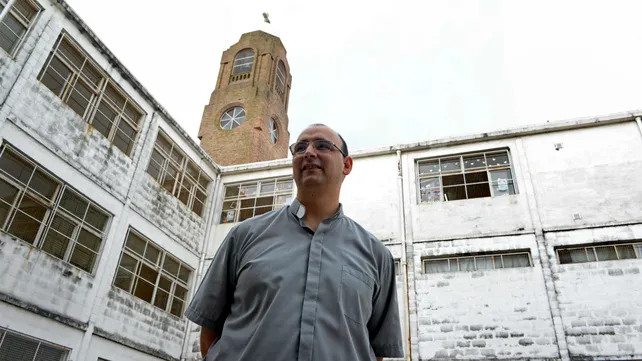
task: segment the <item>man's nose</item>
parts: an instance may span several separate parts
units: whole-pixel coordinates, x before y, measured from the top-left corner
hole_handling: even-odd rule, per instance
[[[313,143],[311,141],[307,146],[305,151],[304,153],[304,157],[309,157],[313,156],[316,157],[316,150]]]

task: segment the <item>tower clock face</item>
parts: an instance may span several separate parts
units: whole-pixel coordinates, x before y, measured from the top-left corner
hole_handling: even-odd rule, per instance
[[[271,118],[269,119],[269,123],[270,137],[273,144],[274,144],[277,142],[278,138],[278,130],[276,122],[273,118]]]
[[[230,130],[242,124],[245,119],[246,115],[245,110],[240,107],[233,107],[225,112],[221,117],[220,122],[221,129]]]

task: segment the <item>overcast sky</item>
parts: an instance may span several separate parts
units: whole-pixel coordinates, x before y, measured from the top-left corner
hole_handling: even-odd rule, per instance
[[[286,48],[293,78],[289,111],[291,142],[306,125],[319,122],[328,124],[341,132],[352,149],[436,139],[576,117],[598,115],[642,108],[642,27],[638,18],[642,12],[642,0],[571,1],[419,0],[372,1],[326,0],[312,3],[298,0],[195,1],[135,0],[68,0],[68,2],[134,75],[186,130],[195,140],[203,110],[215,85],[222,52],[237,41],[242,33],[264,28],[281,38]],[[271,25],[263,24],[261,13],[270,13]]]

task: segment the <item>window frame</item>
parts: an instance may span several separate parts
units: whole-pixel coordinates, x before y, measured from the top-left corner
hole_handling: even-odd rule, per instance
[[[64,354],[64,361],[68,360],[71,353],[71,349],[36,337],[13,330],[7,327],[0,327],[0,348],[1,350],[3,345],[6,338],[7,334],[12,334],[18,337],[37,344],[32,361],[37,361],[36,356],[38,356],[38,352],[43,344],[51,348],[61,350]]]
[[[10,16],[21,25],[25,27],[24,33],[20,36],[14,33],[10,27],[4,24],[5,18],[0,22],[0,26],[4,26],[15,35],[18,36],[17,41],[12,46],[11,51],[8,51],[1,47],[0,48],[12,59],[16,56],[30,32],[33,26],[37,21],[40,15],[43,11],[43,7],[35,0],[17,0],[19,1],[23,1],[36,10],[36,14],[32,17],[26,25],[23,14],[20,14],[16,7],[17,2],[11,7],[5,17]],[[10,0],[0,0],[0,4],[3,10],[6,7]]]
[[[515,172],[510,150],[507,148],[498,148],[481,151],[444,155],[437,157],[423,158],[415,160],[415,178],[416,184],[415,188],[417,200],[417,204],[422,205],[436,203],[440,203],[469,200],[474,199],[493,198],[519,194],[519,190],[517,186]],[[445,199],[444,185],[443,176],[461,175],[464,183],[447,186],[445,188],[463,187],[465,192],[466,198],[462,198],[450,200]],[[422,181],[431,178],[438,179],[439,185],[439,200],[422,200],[422,192],[421,185]],[[495,194],[495,186],[492,177],[492,172],[507,170],[511,173],[511,178],[507,180],[508,193],[504,194]],[[490,196],[469,198],[468,195],[468,186],[486,184],[489,190]],[[488,167],[487,155],[497,155],[499,154],[506,155],[508,161],[507,165]],[[485,164],[483,168],[476,168],[466,169],[464,159],[477,156],[483,156]],[[441,164],[442,160],[451,160],[457,158],[460,164],[459,170],[443,172],[441,169]],[[440,169],[437,174],[423,174],[419,171],[422,165],[437,161]],[[476,182],[466,183],[466,174],[480,173],[485,172],[487,178],[485,182]],[[513,187],[514,193],[510,194],[510,186]]]
[[[279,128],[276,120],[274,117],[270,117],[268,122],[269,124],[269,134],[272,144],[276,144],[278,142],[279,138]]]
[[[589,263],[602,262],[627,260],[628,259],[642,259],[642,240],[636,240],[611,242],[587,243],[574,245],[556,246],[554,249],[558,264],[563,265],[568,265]],[[586,256],[586,261],[570,262],[562,262],[562,258],[560,256],[560,251],[566,251],[579,250],[583,249]],[[602,248],[604,247],[613,247],[617,258],[615,259],[603,260],[599,259],[596,248]],[[632,246],[635,257],[633,258],[621,258],[617,247]],[[593,256],[593,260],[590,259],[589,254],[589,249]]]
[[[534,267],[534,264],[531,252],[527,249],[520,250],[500,251],[479,252],[475,253],[452,255],[447,255],[431,257],[421,257],[422,272],[425,274],[437,274],[460,273],[469,272],[486,271],[517,268],[530,268]],[[433,261],[443,261],[447,259],[450,270],[450,264],[453,260],[457,262],[457,270],[453,271],[429,272],[427,267],[427,263]],[[524,255],[525,253],[528,257],[529,265],[525,267],[505,267],[504,264],[503,256],[520,255]],[[493,266],[491,269],[477,269],[477,258],[484,258],[487,257],[491,257]],[[474,270],[461,270],[459,263],[459,259],[467,259],[472,257],[473,259]],[[502,266],[498,268],[495,265],[495,257],[499,257],[502,261]]]
[[[275,88],[280,97],[283,99],[287,85],[287,68],[284,63],[282,59],[279,59],[276,66],[275,75]],[[280,68],[282,64],[283,69]]]
[[[5,218],[0,225],[0,231],[5,233],[65,263],[82,271],[94,275],[108,237],[114,215],[53,174],[10,144],[6,143],[0,146],[0,160],[7,150],[21,161],[32,167],[30,178],[25,184],[0,168],[0,180],[17,189],[12,204],[8,204],[10,208]],[[77,245],[88,248],[78,241],[82,230],[87,231],[100,239],[100,244],[95,253],[95,258],[90,269],[85,269],[72,263],[71,260]],[[51,225],[56,217],[63,218],[74,225],[71,237],[60,234],[67,239],[67,245],[62,258],[49,252],[43,247],[47,241],[50,231],[61,233]],[[10,230],[16,215],[19,212],[40,223],[33,241],[31,242],[16,235]],[[48,178],[55,184],[55,188],[50,199],[29,187],[36,171]],[[69,192],[87,204],[83,219],[79,219],[68,210],[62,206],[63,196]],[[17,209],[26,195],[32,200],[36,200],[38,204],[46,209],[41,220],[35,219],[33,216]],[[97,209],[106,218],[102,233],[86,222],[86,216],[91,208]],[[6,203],[0,200],[0,204]]]
[[[96,130],[114,146],[126,155],[131,158],[136,144],[139,140],[143,122],[147,114],[139,104],[120,87],[77,42],[64,30],[58,37],[37,77],[40,84],[52,92],[87,123]],[[42,80],[47,76],[53,79],[54,74],[64,79],[58,94]],[[81,115],[71,103],[75,92],[86,104]],[[68,71],[69,75],[65,79],[51,63],[54,59]],[[74,52],[80,62],[80,67],[67,57],[64,48]],[[101,129],[105,125],[98,119],[101,114],[109,124],[109,130],[106,135]],[[123,139],[119,132],[131,141],[127,143],[126,149],[122,149],[117,140]],[[91,94],[88,100],[77,88],[78,83]],[[111,118],[104,114],[100,107],[106,106],[114,114]],[[134,133],[132,138],[121,129],[121,125],[130,128]],[[137,113],[138,120],[130,117],[130,112]],[[108,96],[111,91],[113,95],[123,99],[112,99]],[[93,75],[97,80],[96,84],[88,75]],[[117,100],[122,100],[122,106],[118,104]]]
[[[251,74],[254,69],[254,64],[256,60],[256,51],[252,48],[245,48],[240,50],[235,54],[232,65],[231,75],[236,76],[244,74]],[[242,68],[249,63],[240,63],[241,61],[252,58],[251,65],[249,71],[243,71],[237,72],[236,69],[238,68]],[[252,55],[248,56],[240,57],[241,53],[246,52],[251,50]],[[236,63],[239,62],[239,64]]]
[[[207,175],[203,169],[196,164],[161,128],[159,128],[150,157],[146,172],[149,175],[164,189],[176,198],[194,213],[202,218],[205,213],[206,204],[209,197],[208,189],[213,180]],[[168,173],[170,167],[176,171],[176,176],[171,191],[166,188],[165,183]],[[189,165],[199,172],[197,180],[189,174],[188,169]],[[150,169],[154,163],[159,166],[157,177],[150,173]],[[158,143],[161,137],[170,147],[169,153]],[[154,152],[158,153],[163,159],[163,163],[159,164],[154,158]],[[186,203],[181,198],[184,188],[188,193],[188,198]],[[194,207],[197,202],[201,204],[200,213],[196,211]],[[197,196],[200,191],[204,196],[202,203]],[[180,162],[175,161],[174,154],[178,154],[181,158]],[[185,185],[186,181],[191,182],[192,186],[188,189]],[[207,181],[206,186],[201,183],[203,176]]]
[[[223,184],[223,195],[222,202],[218,219],[219,224],[232,224],[240,222],[241,214],[242,211],[252,209],[252,216],[244,219],[248,219],[264,213],[256,214],[256,209],[271,207],[271,209],[265,213],[282,208],[291,203],[294,198],[294,193],[295,187],[293,178],[289,176],[284,176],[280,177],[276,177]],[[246,196],[241,194],[242,187],[252,187],[256,187],[255,193],[251,196]],[[257,205],[256,202],[258,198],[273,197],[271,205]],[[269,185],[271,182],[274,186],[273,191],[269,194],[262,194],[261,189],[263,185]],[[289,191],[277,191],[278,184],[286,182],[290,184]],[[227,196],[227,190],[234,187],[238,187],[238,193],[234,196]],[[276,199],[280,196],[285,196],[290,199],[281,205],[276,203]],[[243,200],[253,200],[253,206],[249,207],[241,207]],[[233,202],[237,204],[234,208],[226,208],[225,205],[229,202]],[[230,211],[234,211],[234,215],[232,220],[228,221]],[[226,221],[223,221],[224,215],[226,213]]]
[[[125,236],[114,276],[111,285],[154,307],[183,320],[183,315],[188,305],[191,288],[195,274],[195,269],[132,227],[129,228]],[[143,265],[157,272],[156,280],[153,285],[153,293],[150,301],[140,298],[134,294],[138,281],[142,278],[144,282],[148,282],[140,274]],[[132,233],[138,238],[146,243],[144,253],[150,243],[159,253],[156,265],[147,259],[145,254],[141,255],[134,250],[126,246]],[[161,276],[170,280],[171,284],[168,294],[168,300],[164,310],[156,305],[156,298],[160,286]],[[178,275],[174,276],[165,270],[165,261],[168,257],[179,264],[179,270],[184,267],[189,270],[188,280],[183,282]],[[131,279],[128,291],[115,284],[121,268],[130,274]],[[120,266],[124,254],[136,260],[135,272],[133,273],[128,269]],[[183,303],[179,316],[171,312],[174,300],[174,298],[179,298]],[[185,298],[181,299],[175,295],[177,285],[185,288]],[[180,270],[176,273],[180,274]]]

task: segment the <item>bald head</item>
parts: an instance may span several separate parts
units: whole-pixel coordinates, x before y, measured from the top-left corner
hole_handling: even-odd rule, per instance
[[[314,127],[324,127],[330,130],[340,139],[341,143],[339,147],[346,157],[349,155],[348,148],[347,144],[343,137],[340,134],[330,127],[324,124],[320,123],[310,124],[306,129],[308,129]]]

